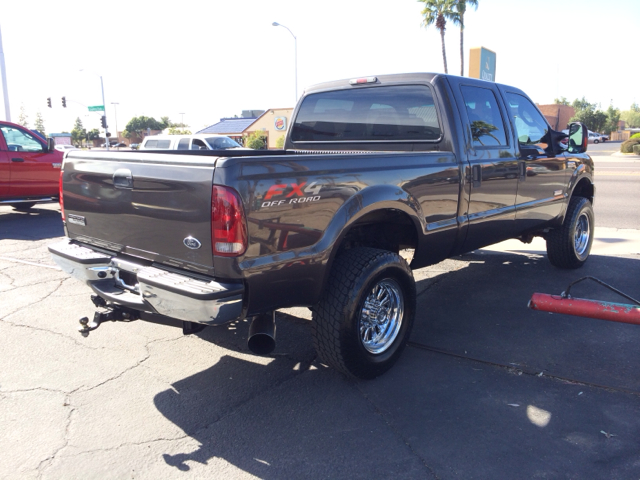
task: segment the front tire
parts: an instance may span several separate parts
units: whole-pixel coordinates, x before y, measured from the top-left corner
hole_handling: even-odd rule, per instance
[[[593,208],[591,203],[587,198],[579,197],[573,197],[570,201],[562,226],[550,232],[546,238],[548,260],[556,267],[566,269],[575,269],[580,267],[587,261],[592,245],[595,225]]]
[[[314,309],[312,325],[314,345],[321,361],[347,375],[363,379],[375,378],[390,369],[400,356],[409,338],[415,314],[416,295],[415,282],[411,271],[404,259],[392,252],[370,248],[355,248],[339,253],[335,260],[327,285],[319,303]]]

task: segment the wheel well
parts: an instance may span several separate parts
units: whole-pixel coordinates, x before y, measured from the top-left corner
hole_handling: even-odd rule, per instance
[[[594,188],[592,183],[588,179],[582,178],[578,183],[573,190],[572,195],[574,197],[582,197],[586,198],[590,200],[593,205],[594,201]]]
[[[366,215],[353,224],[340,243],[341,250],[359,247],[369,247],[387,250],[397,253],[401,250],[409,248],[416,249],[418,242],[418,238],[415,225],[409,215],[398,210],[379,210]]]

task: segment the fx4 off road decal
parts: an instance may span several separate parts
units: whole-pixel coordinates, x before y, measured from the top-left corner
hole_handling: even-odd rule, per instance
[[[313,182],[307,185],[305,181],[300,184],[293,183],[289,184],[275,184],[270,187],[264,197],[264,202],[260,205],[263,208],[286,204],[305,203],[314,202],[321,199],[320,192],[322,185],[317,185],[317,182]],[[280,197],[275,200],[274,197]]]

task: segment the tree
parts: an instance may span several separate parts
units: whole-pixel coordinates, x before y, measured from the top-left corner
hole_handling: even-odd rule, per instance
[[[567,98],[563,96],[559,98],[555,98],[553,102],[558,105],[564,105],[569,106],[570,104]]]
[[[636,128],[640,127],[640,110],[633,109],[633,104],[631,109],[620,113],[620,119],[625,121],[628,126],[632,128]]]
[[[575,115],[569,120],[572,122],[576,121],[584,123],[589,130],[597,132],[603,131],[608,118],[606,114],[600,110],[597,109],[597,104],[590,104],[583,96],[582,99],[576,99],[572,104],[575,110]]]
[[[276,148],[281,149],[285,148],[284,147],[285,139],[285,135],[282,135],[277,139],[276,144]]]
[[[604,128],[604,133],[610,134],[608,133],[614,132],[618,130],[618,125],[620,118],[620,110],[613,107],[613,105],[610,105],[607,110],[606,114],[607,118]]]
[[[167,128],[175,127],[179,126],[171,121],[168,116],[165,116],[161,117],[160,123],[162,126],[162,130],[166,129]],[[179,125],[181,126],[183,126],[184,125]]]
[[[456,6],[457,0],[417,0],[425,5],[421,13],[423,17],[422,25],[426,28],[434,24],[440,32],[444,67],[445,73],[448,73],[444,37],[447,19],[454,20],[457,16],[457,12],[454,11],[454,7]]]
[[[162,130],[167,127],[163,123],[159,122],[152,117],[141,116],[132,118],[126,126],[123,135],[126,138],[131,138],[132,134],[134,134],[138,137],[142,138],[148,129],[155,130]]]
[[[171,135],[189,135],[193,132],[187,129],[182,129],[176,126],[171,126],[170,128],[169,126],[168,134]]]
[[[98,129],[93,129],[89,131],[88,131],[86,135],[87,139],[90,140],[94,140],[99,139],[101,138],[100,133]]]
[[[461,70],[461,76],[464,76],[464,49],[463,45],[464,33],[464,17],[466,10],[467,5],[474,6],[477,11],[478,4],[478,0],[457,0],[455,7],[456,13],[452,20],[453,20],[454,24],[459,26],[460,30],[460,48]]]
[[[72,132],[71,130],[72,141],[74,145],[81,144],[82,140],[87,136],[86,130],[83,126],[82,122],[78,116],[74,125]]]
[[[44,135],[46,135],[46,133],[44,123],[41,112],[39,110],[36,115],[35,123],[34,128],[38,131]]]
[[[253,149],[258,150],[267,149],[266,142],[266,136],[264,132],[260,131],[256,131],[249,134],[245,142],[244,141],[244,146]]]
[[[17,123],[25,127],[25,128],[29,128],[28,120],[28,116],[25,109],[24,104],[22,104],[20,108],[20,112]]]

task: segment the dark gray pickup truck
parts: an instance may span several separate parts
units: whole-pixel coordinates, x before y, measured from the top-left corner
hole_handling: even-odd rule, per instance
[[[97,310],[92,321],[81,319],[80,331],[85,335],[105,321],[143,320],[182,326],[186,333],[251,317],[249,346],[255,353],[268,353],[275,347],[275,309],[305,305],[313,311],[312,334],[321,361],[347,374],[362,378],[375,378],[393,365],[407,342],[415,315],[415,284],[411,270],[513,237],[528,243],[535,235],[546,238],[549,261],[559,268],[578,268],[587,260],[593,239],[594,166],[586,151],[588,133],[583,124],[570,124],[568,135],[552,130],[532,101],[518,88],[472,79],[438,74],[407,74],[350,79],[308,87],[295,109],[283,151],[68,152],[62,168],[60,200],[68,239],[48,248],[61,268],[90,285]],[[412,251],[410,266],[399,254]]]

